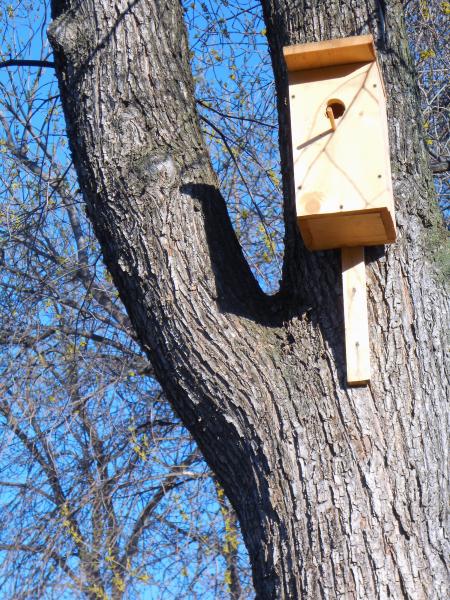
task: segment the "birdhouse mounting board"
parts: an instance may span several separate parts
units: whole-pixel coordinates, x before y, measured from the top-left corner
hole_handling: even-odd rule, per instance
[[[347,381],[353,385],[364,385],[370,380],[370,366],[369,335],[367,309],[367,301],[364,247],[352,247],[350,248],[343,248],[341,253],[342,271],[343,302],[345,331],[345,342],[347,373]]]

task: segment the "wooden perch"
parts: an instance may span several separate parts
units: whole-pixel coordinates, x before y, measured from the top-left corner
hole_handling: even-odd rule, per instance
[[[328,117],[330,121],[331,127],[335,132],[336,128],[336,123],[335,121],[333,109],[329,106],[326,111],[327,117]]]

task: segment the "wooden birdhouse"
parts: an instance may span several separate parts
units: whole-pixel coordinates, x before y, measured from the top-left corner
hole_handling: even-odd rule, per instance
[[[364,261],[363,246],[386,244],[395,241],[396,233],[390,165],[385,93],[372,36],[366,35],[314,43],[303,44],[283,48],[288,72],[293,164],[297,218],[298,225],[306,246],[311,250],[322,250],[334,248],[360,248],[351,251],[343,250],[344,309],[346,320],[347,375],[348,383],[360,384],[368,381],[370,377]],[[350,307],[356,307],[367,323],[351,322]],[[354,334],[348,338],[348,329],[354,329]],[[349,357],[349,343],[353,354]]]

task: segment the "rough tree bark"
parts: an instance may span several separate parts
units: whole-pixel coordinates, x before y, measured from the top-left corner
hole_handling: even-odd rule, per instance
[[[102,246],[104,257],[139,337],[169,398],[199,445],[237,512],[252,564],[258,599],[379,598],[446,598],[443,521],[446,498],[444,406],[445,386],[442,326],[447,310],[444,293],[432,263],[429,239],[438,226],[431,179],[421,143],[419,106],[399,1],[349,0],[323,3],[304,0],[262,0],[278,92],[282,164],[285,187],[286,243],[283,279],[278,295],[265,297],[252,276],[233,232],[198,124],[182,11],[179,0],[53,0],[53,20],[50,31],[73,156],[89,213]],[[368,250],[369,303],[373,376],[370,386],[354,389],[346,388],[339,252],[306,253],[295,227],[290,171],[286,78],[280,49],[286,44],[371,32],[376,35],[388,94],[391,143],[399,238],[395,246]]]

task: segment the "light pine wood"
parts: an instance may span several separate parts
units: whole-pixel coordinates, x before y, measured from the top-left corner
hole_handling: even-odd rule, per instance
[[[313,45],[322,57],[320,68],[313,68],[291,71],[288,60],[289,78],[289,97],[297,214],[298,224],[306,245],[311,250],[321,250],[335,247],[385,244],[395,241],[396,234],[387,127],[386,102],[381,76],[374,52],[363,54],[361,48],[373,47],[370,36],[360,36],[364,38],[346,38],[318,44],[306,44],[306,55],[314,54]],[[336,116],[330,108],[330,101],[342,104],[344,108],[342,116]],[[357,62],[348,63],[343,50],[347,48]],[[291,50],[303,54],[302,46],[296,46]],[[326,47],[328,54],[321,53]]]
[[[294,71],[312,69],[326,66],[375,61],[375,49],[372,35],[364,35],[325,41],[294,45],[286,47],[283,50],[285,61],[289,72]]]
[[[355,247],[351,248],[343,248],[341,252],[343,297],[345,328],[345,339],[347,374],[347,384],[352,385],[365,385],[370,379],[370,359],[367,302],[366,281],[364,253],[364,247]]]
[[[395,229],[388,209],[379,208],[372,211],[364,211],[345,213],[302,217],[297,220],[306,247],[311,250],[319,250],[366,245],[381,245],[395,241]]]

